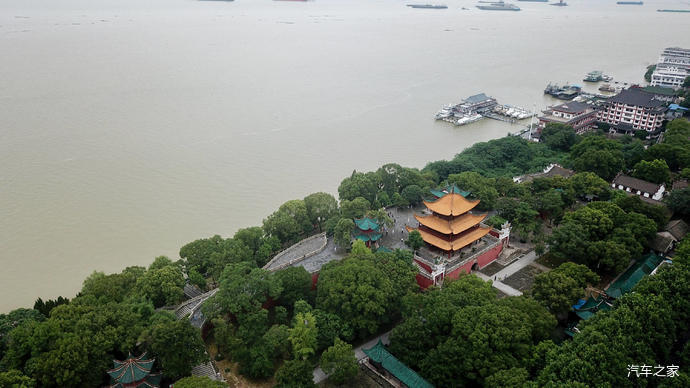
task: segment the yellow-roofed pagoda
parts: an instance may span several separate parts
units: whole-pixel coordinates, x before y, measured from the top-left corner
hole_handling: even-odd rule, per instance
[[[436,200],[422,202],[432,214],[424,216],[415,215],[415,219],[419,222],[418,230],[425,242],[431,246],[443,251],[449,256],[454,252],[460,250],[485,236],[492,229],[478,225],[486,218],[487,214],[476,215],[468,212],[481,202],[477,200],[468,200],[462,195],[452,190]],[[416,229],[408,227],[408,231]]]
[[[455,279],[462,273],[466,273],[482,268],[496,260],[509,240],[510,224],[506,222],[499,231],[481,224],[488,214],[476,214],[471,212],[481,201],[467,199],[471,192],[460,190],[455,184],[442,189],[430,191],[434,199],[423,201],[427,209],[424,215],[413,215],[419,224],[417,228],[407,227],[408,232],[417,230],[426,244],[414,253],[414,262],[419,271],[415,278],[422,289],[434,285],[441,286],[444,279]]]

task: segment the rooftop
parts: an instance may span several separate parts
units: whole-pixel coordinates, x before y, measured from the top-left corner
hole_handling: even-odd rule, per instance
[[[381,365],[386,370],[394,376],[407,387],[414,388],[433,388],[433,385],[426,381],[414,371],[401,362],[386,350],[386,349],[379,338],[378,344],[368,349],[362,349],[364,353],[368,356],[370,360]]]
[[[573,101],[552,107],[550,109],[557,111],[566,113],[577,114],[581,114],[588,110],[588,109],[592,109],[590,105],[583,103]]]
[[[458,234],[478,224],[486,218],[487,214],[477,215],[466,213],[452,220],[447,220],[429,215],[427,216],[422,216],[414,215],[415,219],[421,224],[439,232],[445,234]]]
[[[621,91],[620,93],[610,98],[610,101],[614,103],[620,103],[628,105],[639,106],[649,108],[658,108],[663,106],[664,102],[654,99],[654,96],[649,93],[645,92],[639,88],[630,88]]]
[[[674,238],[678,241],[682,240],[688,232],[688,225],[684,221],[679,219],[680,220],[673,220],[668,223],[665,228],[665,231],[669,232]]]
[[[447,216],[456,216],[464,214],[475,207],[481,201],[477,200],[473,201],[467,200],[463,195],[452,193],[450,193],[434,201],[423,201],[424,205],[433,212]]]
[[[616,279],[605,291],[608,296],[615,298],[619,298],[624,294],[632,290],[637,283],[645,276],[650,274],[663,260],[663,258],[653,253],[651,253],[646,256],[638,260]]]
[[[449,241],[425,230],[417,229],[425,242],[445,251],[457,251],[487,235],[491,229],[487,228],[479,227],[468,232],[454,237],[454,238]],[[407,227],[408,232],[416,229]]]
[[[649,86],[641,88],[643,91],[648,93],[661,95],[668,96],[674,96],[675,94],[675,89],[659,86]]]
[[[363,231],[369,231],[367,230],[378,231],[379,229],[379,225],[377,221],[368,217],[364,217],[364,218],[354,220],[357,228]]]
[[[649,194],[655,193],[658,191],[661,185],[646,181],[623,174],[619,174],[614,178],[613,183],[619,185],[644,192],[651,193]]]
[[[479,94],[473,95],[469,97],[462,101],[464,102],[472,104],[480,103],[488,100],[492,100],[493,98],[486,96],[483,92]]]

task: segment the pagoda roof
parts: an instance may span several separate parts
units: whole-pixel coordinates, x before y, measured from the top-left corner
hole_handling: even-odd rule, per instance
[[[354,220],[357,228],[364,231],[370,230],[374,231],[378,231],[380,226],[379,225],[377,221],[368,217],[364,217],[364,218]]]
[[[427,216],[420,216],[416,215],[414,216],[420,224],[444,234],[458,234],[468,229],[484,220],[488,214],[477,215],[466,213],[451,220],[446,220],[442,218],[431,215]]]
[[[124,361],[113,360],[114,368],[107,372],[115,383],[112,387],[118,387],[124,385],[131,385],[138,382],[142,387],[150,386],[151,387],[157,387],[160,380],[161,375],[152,375],[151,372],[155,359],[147,359],[147,353],[145,352],[137,358],[130,356]]]
[[[358,234],[355,238],[364,242],[371,241],[373,242],[378,240],[382,237],[382,233],[373,233],[371,234]]]
[[[471,201],[459,194],[453,193],[449,193],[434,201],[423,201],[424,205],[430,210],[436,213],[448,216],[456,216],[464,214],[475,207],[481,201],[479,200]]]
[[[379,364],[394,376],[407,387],[424,388],[433,388],[433,385],[426,381],[414,371],[401,362],[386,350],[380,339],[379,339],[378,343],[369,349],[362,349],[363,352],[373,361]]]
[[[420,229],[416,229],[408,227],[407,231],[417,230],[420,234],[425,242],[445,251],[457,251],[470,244],[478,240],[488,234],[491,228],[484,228],[480,227],[456,237],[450,241],[446,240],[426,231]]]
[[[444,196],[449,193],[453,193],[462,195],[463,197],[467,197],[470,193],[470,191],[465,191],[460,189],[456,184],[453,184],[436,190],[432,189],[430,191],[435,197],[440,198]]]

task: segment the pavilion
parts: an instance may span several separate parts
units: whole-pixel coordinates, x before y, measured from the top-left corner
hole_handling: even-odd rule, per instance
[[[160,388],[161,374],[153,374],[150,372],[156,359],[152,358],[148,359],[145,351],[140,357],[134,357],[130,354],[126,360],[122,361],[114,360],[114,368],[106,372],[111,376],[111,383],[110,388]]]
[[[381,230],[379,223],[375,220],[369,217],[365,217],[360,219],[355,219],[355,229],[354,234],[356,239],[363,241],[369,247],[376,243],[382,236]]]

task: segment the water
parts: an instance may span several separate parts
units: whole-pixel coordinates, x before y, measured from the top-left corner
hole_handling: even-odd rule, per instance
[[[422,168],[427,161],[448,158],[475,142],[501,137],[517,127],[489,120],[458,128],[433,120],[433,115],[442,105],[482,91],[505,103],[541,108],[556,102],[541,94],[547,82],[580,81],[589,70],[599,69],[621,81],[639,82],[645,69],[667,45],[689,46],[686,14],[658,14],[655,9],[686,7],[674,1],[646,2],[644,6],[615,6],[615,1],[573,0],[568,8],[520,1],[523,11],[506,13],[476,10],[472,0],[445,0],[449,10],[413,10],[394,0],[321,0],[305,3],[248,0],[203,2],[180,0],[4,0],[0,2],[0,285],[0,311],[31,304],[35,298],[72,297],[92,270],[114,272],[131,265],[147,265],[159,254],[175,257],[182,244],[215,233],[230,237],[237,228],[257,225],[284,201],[319,191],[336,192],[340,180],[355,170],[371,170],[389,161]]]

